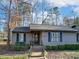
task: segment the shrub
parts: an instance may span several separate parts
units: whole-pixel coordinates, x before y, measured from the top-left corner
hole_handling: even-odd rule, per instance
[[[16,43],[15,45],[11,45],[10,48],[11,50],[20,51],[26,50],[30,48],[30,45],[28,43],[27,45],[23,43]]]
[[[46,48],[44,49],[49,50],[79,50],[79,44],[65,44],[67,45],[62,45],[50,46],[46,46]]]
[[[3,39],[3,41],[7,41],[7,39]]]

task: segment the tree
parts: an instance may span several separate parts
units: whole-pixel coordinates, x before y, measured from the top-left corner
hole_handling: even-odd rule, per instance
[[[76,17],[73,24],[74,24],[78,26],[79,26],[79,17]]]
[[[65,16],[64,19],[64,25],[68,26],[72,26],[74,22],[74,18]]]
[[[10,43],[10,31],[9,24],[11,17],[11,6],[12,0],[8,1],[10,2],[9,6],[8,15],[8,41],[7,42],[9,47]]]
[[[64,25],[69,26],[70,25],[69,22],[70,24],[68,17],[65,16],[63,20],[64,24]]]
[[[56,26],[58,24],[58,20],[59,10],[58,11],[59,8],[58,7],[54,7],[53,10],[53,12],[56,16],[56,20],[55,18],[56,22]]]
[[[32,5],[27,1],[19,0],[18,3],[19,1],[18,5],[18,9],[20,17],[22,17],[22,20],[20,20],[22,25],[25,26],[32,22],[32,13],[31,15],[32,9]],[[26,23],[26,24],[25,25],[25,23]]]
[[[1,1],[0,2],[0,7],[1,5],[0,10],[1,10],[8,16],[4,16],[7,18],[7,26],[8,32],[7,30],[8,34],[8,39],[7,43],[9,47],[10,43],[10,29],[9,25],[11,20],[11,16],[12,14],[11,13],[14,8],[13,6],[12,8],[12,1],[14,0],[7,0],[8,1],[5,0],[4,1],[6,1],[6,3],[5,5],[3,1],[3,0]]]
[[[47,15],[44,16],[46,16],[42,22],[42,24],[45,24],[54,25],[53,19],[54,21],[53,16],[53,11],[51,7],[47,12]]]

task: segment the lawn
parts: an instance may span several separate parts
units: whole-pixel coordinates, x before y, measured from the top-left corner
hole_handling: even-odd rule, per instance
[[[79,59],[79,51],[48,51],[48,53],[47,58],[50,59]]]
[[[28,56],[27,53],[28,55],[27,51],[11,51],[8,49],[7,42],[5,41],[0,41],[0,59],[28,59]]]
[[[28,59],[27,55],[23,55],[13,56],[8,56],[0,55],[0,59]]]

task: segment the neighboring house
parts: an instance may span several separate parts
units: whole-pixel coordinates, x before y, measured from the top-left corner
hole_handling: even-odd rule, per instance
[[[22,42],[28,44],[30,44],[32,41],[34,44],[35,45],[43,45],[41,44],[46,45],[56,45],[71,44],[75,44],[79,43],[79,35],[76,29],[68,27],[62,26],[55,26],[51,25],[37,24],[31,24],[27,27],[16,27],[16,28],[12,30],[12,38],[11,36],[12,40],[11,38],[11,44],[16,44],[14,43]]]
[[[8,39],[8,37],[7,32],[0,32],[0,39]]]

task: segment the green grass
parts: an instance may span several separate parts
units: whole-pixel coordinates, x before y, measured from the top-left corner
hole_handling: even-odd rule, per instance
[[[0,59],[28,59],[27,55],[25,56],[0,56]]]

